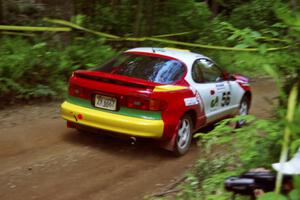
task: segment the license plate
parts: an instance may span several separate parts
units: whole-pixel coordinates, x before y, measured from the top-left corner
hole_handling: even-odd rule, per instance
[[[117,106],[117,99],[113,97],[104,96],[102,95],[96,94],[95,97],[95,107],[96,107],[109,110],[116,110]]]

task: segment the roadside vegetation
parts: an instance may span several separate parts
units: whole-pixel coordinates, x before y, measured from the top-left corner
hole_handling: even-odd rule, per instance
[[[68,78],[74,70],[92,68],[102,63],[120,51],[135,46],[152,46],[163,47],[168,46],[189,49],[214,58],[231,73],[240,73],[255,78],[261,76],[268,76],[274,78],[280,93],[278,97],[278,104],[274,105],[274,117],[270,119],[257,119],[252,116],[248,116],[248,125],[240,129],[233,129],[227,126],[227,121],[221,122],[214,130],[207,134],[198,134],[201,151],[201,157],[197,162],[194,170],[189,174],[186,182],[181,187],[181,192],[177,194],[176,199],[230,199],[230,193],[224,191],[224,179],[232,175],[236,175],[251,168],[260,167],[270,168],[270,164],[278,161],[282,152],[283,134],[289,134],[289,155],[293,154],[300,145],[300,107],[299,103],[300,73],[300,2],[293,0],[288,1],[274,0],[231,0],[225,1],[213,0],[203,1],[189,0],[184,2],[177,0],[155,0],[150,4],[145,0],[135,1],[131,0],[117,1],[93,1],[87,5],[83,0],[65,0],[66,4],[56,6],[56,12],[52,12],[55,6],[50,4],[39,4],[34,1],[28,1],[0,0],[0,17],[0,24],[10,25],[37,26],[55,26],[43,17],[64,19],[82,28],[73,29],[69,32],[59,33],[20,32],[3,30],[0,36],[0,106],[20,101],[36,99],[52,99],[63,98],[66,91]],[[124,39],[114,39],[94,31],[120,36]],[[295,200],[300,192],[296,191],[288,199]],[[180,44],[173,41],[179,41],[203,46]],[[288,109],[293,114],[291,119],[286,118]],[[156,40],[138,40],[144,37],[152,37]],[[288,97],[293,95],[297,97],[288,103]]]
[[[1,44],[0,49],[1,62],[0,67],[0,100],[5,104],[19,100],[41,98],[61,98],[66,90],[66,81],[73,70],[90,68],[100,64],[120,51],[135,46],[170,46],[189,49],[212,57],[231,72],[237,72],[253,77],[266,75],[263,66],[268,65],[273,69],[280,72],[279,76],[288,77],[289,82],[293,82],[299,74],[299,67],[300,59],[298,55],[299,45],[299,17],[295,14],[299,6],[267,0],[252,0],[247,1],[233,0],[221,3],[217,1],[187,1],[183,4],[179,1],[155,1],[150,5],[145,1],[141,1],[137,4],[130,0],[109,2],[101,1],[96,1],[86,6],[83,1],[70,1],[70,9],[65,4],[57,5],[34,3],[36,1],[18,1],[10,0],[0,2],[2,10],[0,19],[0,23],[7,25],[36,26],[46,26],[50,27],[58,25],[44,19],[61,18],[71,22],[76,26],[83,27],[92,31],[73,29],[69,32],[35,32],[33,27],[31,32],[20,32],[3,30],[0,39]],[[93,31],[98,31],[124,37],[138,38],[153,36],[157,40],[133,41],[119,40],[96,35]],[[195,46],[176,45],[168,40],[199,44],[209,46],[202,48]],[[286,92],[290,88],[291,83],[286,83],[287,87]],[[68,8],[70,12],[61,12]],[[221,50],[224,48],[230,47],[230,50]],[[54,6],[57,11],[53,12]]]
[[[89,39],[76,39],[65,47],[60,43],[56,43],[37,39],[33,41],[18,37],[6,37],[8,36],[0,38],[1,47],[0,45],[0,96],[1,104],[15,103],[21,100],[27,100],[39,98],[49,99],[60,98],[66,93],[67,85],[67,81],[72,71],[79,69],[85,69],[96,65],[99,63],[103,62],[115,54],[116,51],[112,49],[109,45],[104,44],[104,40],[99,38]]]

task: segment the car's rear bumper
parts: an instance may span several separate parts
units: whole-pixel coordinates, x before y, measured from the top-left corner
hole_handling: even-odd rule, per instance
[[[161,138],[163,134],[164,128],[164,124],[163,120],[144,119],[136,117],[125,116],[93,109],[84,107],[65,101],[61,106],[61,114],[62,118],[71,122],[95,128],[116,132],[127,135],[131,136],[151,138]]]

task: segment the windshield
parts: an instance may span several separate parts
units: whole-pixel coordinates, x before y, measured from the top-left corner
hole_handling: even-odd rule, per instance
[[[158,57],[147,56],[143,55],[132,54],[126,53],[128,54],[122,54],[118,56],[109,62],[95,69],[95,71],[99,71],[108,73],[121,75],[145,80],[163,84],[169,84],[174,82],[180,79],[183,75],[185,71],[185,67],[182,62],[173,59],[169,59]]]

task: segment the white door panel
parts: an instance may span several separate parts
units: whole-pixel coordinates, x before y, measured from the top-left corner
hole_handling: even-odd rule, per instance
[[[238,107],[240,103],[242,97],[245,92],[236,81],[228,81],[230,88],[231,86],[232,96],[232,106],[234,106]]]
[[[230,112],[227,114],[235,115],[240,105],[241,100],[245,92],[236,81],[228,81],[229,86],[231,89],[232,96],[232,100],[230,106]]]
[[[204,102],[204,107],[205,113],[207,120],[208,123],[214,121],[223,117],[233,111],[231,110],[235,108],[235,106],[231,105],[231,89],[227,81],[221,81],[223,82],[211,83],[198,83],[194,84],[195,89],[197,90]]]
[[[205,114],[207,119],[209,119],[212,117],[211,113],[215,111],[217,111],[217,107],[219,106],[219,97],[217,96],[215,84],[208,83],[204,84],[195,84],[194,86],[198,93],[201,97],[203,101]],[[216,94],[211,94],[212,91],[216,92],[214,93]]]
[[[229,115],[234,114],[239,106],[240,101],[243,93],[242,88],[234,81],[224,80],[224,74],[216,64],[210,60],[206,58],[200,58],[195,60],[192,67],[190,76],[188,79],[188,81],[198,93],[201,97],[203,101],[205,114],[207,119],[207,123],[209,123]]]

